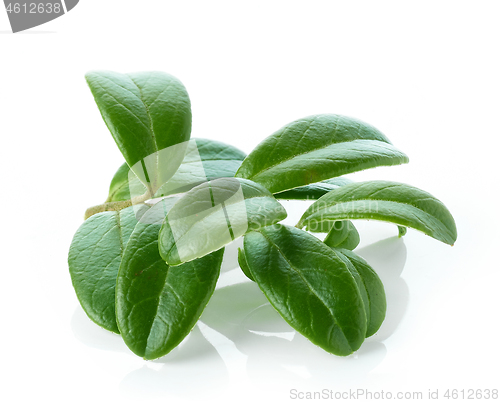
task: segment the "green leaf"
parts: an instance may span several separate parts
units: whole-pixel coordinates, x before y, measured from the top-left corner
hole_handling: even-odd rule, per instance
[[[70,247],[68,261],[72,282],[81,305],[91,320],[102,327],[118,334],[115,312],[115,289],[116,279],[123,252],[131,234],[137,222],[133,206],[119,211],[104,212],[94,215],[85,221],[76,232]]]
[[[175,267],[168,266],[158,254],[158,234],[166,211],[171,207],[171,201],[164,205],[160,202],[152,207],[142,218],[133,231],[123,257],[117,279],[116,296],[116,308],[118,325],[123,338],[128,347],[136,354],[149,360],[164,356],[180,343],[193,328],[213,293],[219,275],[223,254],[223,249],[197,260]]]
[[[109,202],[124,201],[131,199],[130,189],[129,185],[129,181],[130,169],[126,162],[122,164],[115,174],[111,182],[109,189],[108,197],[105,202]],[[143,190],[143,194],[147,190],[145,186],[141,183],[135,174],[132,173],[132,178],[136,183],[132,187],[142,186]]]
[[[328,234],[324,240],[324,243],[333,248],[342,248],[350,250],[354,250],[358,245],[360,241],[359,233],[353,223],[348,220],[343,221],[336,221],[332,222],[333,226]]]
[[[408,162],[408,157],[394,147],[382,133],[370,125],[348,117],[330,114],[310,116],[293,122],[282,128],[267,138],[254,149],[243,162],[235,176],[248,179],[261,184],[275,193],[372,167],[402,164]]]
[[[286,198],[287,199],[294,199],[317,200],[325,194],[332,190],[336,189],[339,187],[344,186],[353,182],[349,179],[343,177],[339,177],[323,181],[319,183],[304,186],[276,194],[274,196],[278,199]],[[325,222],[315,223],[316,225],[307,226],[305,230],[316,233],[328,233],[333,230],[335,223],[327,221]],[[350,239],[354,244],[355,238],[355,234],[354,233]],[[357,242],[353,248],[353,249],[357,246]],[[358,244],[359,242],[359,233],[358,235]],[[351,224],[351,226],[356,230]]]
[[[366,337],[369,337],[377,332],[385,318],[386,310],[386,299],[384,287],[380,279],[376,273],[366,261],[358,255],[349,250],[343,249],[334,249],[335,253],[342,255],[349,260],[354,270],[358,273],[360,281],[358,287],[362,294],[366,296],[364,300],[367,319],[367,330]]]
[[[407,228],[402,226],[398,226],[398,237],[403,237],[407,232]]]
[[[159,72],[147,72],[124,74],[107,71],[93,71],[86,74],[86,79],[103,118],[115,140],[127,163],[137,175],[141,181],[154,191],[174,174],[183,158],[182,143],[189,140],[191,131],[191,110],[189,97],[182,83],[173,76]]]
[[[170,179],[156,191],[155,197],[160,197],[185,192],[198,185],[209,180],[224,177],[233,177],[245,156],[245,153],[234,147],[217,141],[202,139],[193,139],[190,140],[182,163],[174,176]],[[142,194],[147,190],[130,170],[125,162],[116,173],[111,183],[107,202],[130,200],[131,196],[129,186],[130,180],[130,188],[134,189],[134,194]]]
[[[276,199],[299,200],[317,200],[322,196],[330,191],[347,184],[352,183],[352,181],[346,178],[342,177],[334,178],[311,184],[288,190],[274,194]]]
[[[337,355],[349,355],[360,347],[365,337],[367,324],[364,304],[356,282],[348,267],[351,263],[341,258],[317,238],[299,229],[278,224],[248,233],[244,239],[244,250],[249,269],[253,277],[272,305],[292,327],[323,349]]]
[[[252,281],[255,281],[252,275],[248,266],[244,252],[244,250],[240,248],[238,248],[238,262],[241,269],[247,278],[248,278]]]
[[[320,222],[315,222],[310,225],[307,225],[305,229],[310,232],[315,233],[329,233],[332,229],[334,226],[335,222],[329,221],[324,221]]]
[[[286,218],[286,211],[267,189],[260,185],[244,179],[226,178],[220,178],[197,186],[184,195],[169,212],[163,224],[159,237],[159,247],[161,256],[169,265],[177,265],[201,257],[222,247],[251,230],[255,230],[267,225],[271,225]]]
[[[443,203],[430,194],[424,191],[406,184],[386,181],[369,181],[344,186],[330,192],[319,199],[308,208],[297,225],[300,229],[305,225],[311,225],[315,222],[335,221],[349,219],[370,219],[391,222],[401,226],[414,228],[436,239],[448,244],[453,245],[457,237],[457,232],[455,222],[451,214]]]
[[[156,196],[163,196],[171,194],[186,192],[196,186],[207,181],[225,177],[233,177],[239,167],[246,156],[246,154],[234,147],[217,141],[202,139],[192,139],[188,147],[186,155],[180,167],[173,177],[164,185],[158,190]]]

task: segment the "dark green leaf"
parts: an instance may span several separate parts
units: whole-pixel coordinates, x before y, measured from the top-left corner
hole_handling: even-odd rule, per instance
[[[457,237],[457,232],[455,222],[451,214],[443,203],[430,194],[424,191],[406,184],[386,181],[370,181],[347,185],[332,191],[320,198],[307,209],[297,226],[301,228],[305,225],[311,226],[315,222],[335,221],[349,219],[372,219],[391,222],[401,226],[414,228],[436,239],[448,244],[453,245]]]
[[[354,119],[337,115],[315,115],[295,121],[282,128],[267,138],[254,149],[243,162],[235,176],[250,179],[265,186],[273,193],[275,193],[372,167],[401,164],[408,162],[407,156],[395,148],[383,134],[372,126]]]
[[[74,236],[69,252],[68,263],[73,285],[81,305],[91,320],[108,330],[118,333],[115,312],[115,289],[116,279],[123,252],[131,234],[137,222],[133,206],[117,212],[113,211],[100,213],[92,216],[83,223]]]
[[[352,263],[352,267],[359,275],[361,282],[358,286],[362,294],[366,295],[365,306],[367,321],[367,330],[366,337],[373,335],[379,329],[385,318],[386,310],[386,299],[384,287],[380,279],[376,273],[364,259],[350,250],[342,249],[334,249],[334,252],[344,256]]]
[[[342,248],[350,250],[354,250],[358,245],[360,241],[359,233],[353,223],[348,220],[343,221],[335,221],[332,228],[324,240],[324,243],[333,248]]]
[[[184,195],[169,212],[160,232],[159,239],[160,254],[169,265],[177,265],[201,257],[222,247],[251,230],[255,230],[263,226],[271,225],[286,218],[286,211],[267,189],[260,185],[248,180],[231,178],[220,178],[197,186]]]
[[[182,143],[189,140],[191,131],[191,110],[189,97],[182,83],[173,76],[159,72],[149,72],[122,74],[106,71],[95,71],[87,74],[86,78],[102,116],[126,161],[142,182],[154,191],[174,174],[183,159]]]
[[[279,199],[298,200],[316,200],[325,194],[332,190],[353,182],[345,177],[338,177],[311,184],[288,190],[274,194],[275,198]]]
[[[326,351],[339,355],[349,355],[360,347],[365,337],[367,325],[364,304],[357,284],[348,267],[350,263],[336,255],[333,250],[315,237],[299,229],[278,224],[248,233],[244,239],[244,250],[249,269],[253,277],[270,302],[285,320],[294,328]]]
[[[116,308],[118,325],[125,343],[136,354],[149,360],[165,355],[180,343],[195,325],[213,292],[218,278],[223,255],[223,249],[197,260],[174,267],[168,266],[158,254],[158,233],[166,212],[172,203],[168,200],[166,205],[160,202],[152,207],[142,218],[133,231],[123,257],[118,276],[116,292]]]
[[[249,268],[248,267],[248,263],[246,262],[246,258],[244,253],[244,249],[238,248],[238,262],[241,269],[247,278],[248,278],[253,281],[255,281],[252,276]]]

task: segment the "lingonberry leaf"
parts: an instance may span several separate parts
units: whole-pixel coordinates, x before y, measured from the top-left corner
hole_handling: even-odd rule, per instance
[[[359,274],[358,287],[364,297],[364,301],[367,320],[367,328],[366,337],[369,337],[376,333],[384,321],[386,313],[386,299],[384,287],[380,279],[376,273],[364,259],[352,251],[345,249],[341,249],[333,248],[334,252],[348,259],[352,265],[352,268]]]
[[[457,237],[457,231],[454,219],[449,211],[442,202],[427,192],[412,186],[403,183],[384,181],[369,181],[347,185],[334,190],[321,197],[308,208],[298,223],[298,227],[324,222],[351,219],[371,219],[391,222],[402,226],[416,229],[436,239],[448,244],[453,245]]]
[[[118,327],[127,346],[136,354],[149,360],[165,355],[180,343],[193,328],[213,293],[218,278],[223,255],[223,248],[199,259],[174,267],[169,265],[161,258],[158,248],[158,234],[165,215],[172,203],[167,200],[167,202],[160,201],[144,214],[132,233],[121,263],[117,279],[116,294],[116,310]]]
[[[352,222],[348,220],[342,221],[332,221],[333,225],[329,232],[324,240],[324,243],[333,248],[342,248],[350,250],[354,250],[358,245],[360,241],[359,233],[356,228]]]
[[[173,175],[182,161],[186,143],[191,133],[191,109],[189,97],[182,83],[171,75],[160,72],[144,72],[125,74],[107,71],[93,71],[86,74],[86,79],[103,118],[128,165],[148,188],[150,193],[154,192]]]
[[[340,257],[330,248],[311,234],[293,227],[278,224],[247,233],[244,239],[244,251],[250,273],[273,306],[290,325],[313,342],[325,350],[337,355],[349,355],[360,347],[366,335],[367,321],[363,300],[357,284],[349,268],[350,262]]]
[[[81,305],[91,320],[107,330],[118,333],[115,312],[115,287],[117,275],[124,251],[130,236],[137,222],[134,207],[129,207],[120,211],[112,211],[99,213],[86,220],[80,227],[76,233],[71,244],[68,259],[69,268],[74,288]]]
[[[240,248],[238,248],[238,263],[245,276],[252,281],[255,281],[251,273],[247,263],[244,251],[244,249]]]
[[[385,135],[372,126],[358,120],[343,116],[330,114],[311,116],[295,121],[283,127],[267,138],[254,149],[243,162],[235,177],[250,179],[268,188],[273,194],[339,176],[349,173],[379,166],[400,164],[408,162],[408,157],[392,145]]]

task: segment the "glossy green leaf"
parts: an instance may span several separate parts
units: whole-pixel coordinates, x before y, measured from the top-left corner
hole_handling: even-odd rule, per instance
[[[186,155],[180,167],[173,177],[157,191],[156,196],[163,196],[172,194],[185,192],[200,184],[210,180],[226,177],[233,177],[239,167],[246,156],[241,150],[227,144],[211,140],[201,139],[192,139],[189,144]]]
[[[115,289],[116,279],[123,252],[131,234],[137,222],[133,206],[117,212],[113,211],[100,213],[92,216],[83,223],[74,236],[69,252],[68,262],[72,281],[74,288],[81,305],[91,320],[104,328],[118,334],[115,312]]]
[[[348,117],[330,114],[310,116],[293,122],[280,129],[257,146],[243,162],[235,176],[252,180],[263,185],[273,193],[276,193],[357,171],[378,166],[396,165],[408,162],[408,157],[394,147],[382,133],[370,125]]]
[[[208,180],[224,177],[233,177],[246,155],[245,153],[230,145],[216,141],[204,139],[192,139],[189,143],[182,163],[173,177],[158,189],[153,197],[160,197],[185,192],[198,185]],[[133,188],[135,193],[139,194],[143,194],[146,190],[134,173],[130,171],[128,166],[125,162],[117,171],[111,183],[107,202],[130,200],[131,196],[129,186]]]
[[[197,260],[174,267],[168,266],[158,254],[158,233],[166,212],[171,206],[168,200],[166,205],[160,202],[152,207],[142,218],[133,231],[123,257],[117,279],[116,294],[116,308],[118,325],[123,338],[128,347],[136,354],[149,360],[160,357],[168,353],[182,341],[195,325],[213,292],[219,275],[223,254],[223,249]]]
[[[241,269],[247,278],[248,278],[252,281],[255,281],[252,275],[248,266],[244,252],[243,248],[238,248],[238,262]]]
[[[322,242],[308,233],[299,229],[278,224],[248,233],[244,239],[244,250],[249,269],[253,277],[272,305],[291,326],[323,349],[337,355],[349,355],[360,347],[365,337],[367,327],[365,308],[358,286],[348,267],[351,263],[341,258]]]
[[[106,201],[107,202],[125,201],[131,199],[129,183],[130,180],[134,180],[136,183],[132,187],[142,186],[143,192],[146,192],[146,188],[139,180],[136,175],[132,173],[132,179],[129,179],[130,169],[126,162],[120,166],[113,177],[109,188],[109,192]]]
[[[385,318],[387,304],[386,303],[386,297],[384,287],[380,279],[376,273],[364,259],[350,250],[342,249],[334,249],[335,253],[340,254],[347,258],[351,262],[352,266],[359,275],[361,282],[358,287],[366,297],[365,304],[365,308],[367,319],[367,330],[366,337],[370,337],[371,335],[375,334],[382,324]]]
[[[333,226],[328,234],[324,240],[324,243],[333,248],[342,248],[350,250],[354,250],[358,245],[360,241],[359,233],[353,223],[348,220],[343,221],[334,221]]]
[[[311,184],[288,190],[274,194],[276,199],[299,200],[317,200],[322,196],[330,191],[342,186],[352,183],[351,180],[344,177],[338,177]]]
[[[311,225],[315,222],[344,220],[349,219],[370,219],[391,222],[401,226],[414,228],[436,239],[448,244],[453,245],[457,237],[457,232],[455,222],[451,214],[443,203],[427,192],[406,184],[386,181],[369,181],[344,186],[330,192],[319,199],[309,207],[303,215],[297,226],[301,228],[305,225]]]
[[[182,161],[182,152],[180,144],[189,140],[191,131],[191,110],[189,97],[182,83],[173,76],[159,72],[147,72],[124,74],[107,71],[93,71],[86,74],[86,79],[103,118],[128,164],[143,182],[153,189],[158,187],[173,175]]]
[[[271,225],[286,218],[286,211],[267,189],[260,185],[244,179],[226,178],[220,178],[197,186],[185,194],[168,213],[159,235],[159,247],[161,256],[169,265],[177,265],[201,257],[222,247],[251,230],[255,230],[267,225]]]

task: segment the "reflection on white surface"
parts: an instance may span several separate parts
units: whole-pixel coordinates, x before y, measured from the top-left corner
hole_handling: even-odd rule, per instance
[[[126,352],[128,349],[122,340],[120,336],[112,332],[106,330],[100,327],[89,319],[79,304],[73,314],[71,320],[71,328],[75,336],[79,341],[88,346],[97,349],[118,352]]]
[[[250,332],[260,336],[271,337],[277,337],[282,338],[286,340],[291,341],[295,335],[295,332],[267,332],[261,331],[249,330]]]
[[[298,333],[285,322],[268,302],[254,283],[246,282],[225,287],[216,291],[211,302],[202,317],[204,322],[232,340],[237,348],[248,357],[246,375],[252,380],[259,383],[272,383],[279,379],[283,383],[297,386],[311,377],[320,382],[346,384],[355,372],[357,380],[378,365],[385,355],[385,346],[380,342],[366,341],[359,351],[348,357],[337,357],[327,353]]]
[[[225,389],[229,383],[228,371],[224,362],[214,347],[200,331],[199,326],[195,326],[185,343],[179,346],[168,355],[152,362],[146,362],[141,368],[133,370],[122,379],[119,386],[122,393],[128,396],[136,397],[140,400],[145,398],[167,396],[197,397],[201,397],[211,390]]]
[[[403,238],[391,237],[374,243],[357,250],[375,269],[384,283],[388,301],[387,317],[378,333],[366,340],[360,349],[349,357],[338,357],[325,352],[289,326],[271,306],[257,285],[247,279],[238,267],[237,258],[237,248],[241,246],[241,239],[234,242],[226,248],[221,276],[216,289],[198,324],[184,341],[168,355],[130,371],[121,381],[120,390],[128,395],[137,395],[160,396],[165,393],[188,397],[201,395],[209,390],[227,390],[235,387],[234,382],[256,382],[260,384],[270,384],[279,380],[280,384],[296,388],[307,387],[307,381],[313,379],[318,383],[334,387],[346,387],[357,384],[383,362],[387,352],[384,342],[396,330],[404,315],[408,304],[408,288],[401,276],[406,260],[406,249]],[[97,327],[85,315],[81,308],[77,308],[71,322],[73,331],[78,340],[92,348],[127,354],[137,359],[126,347],[120,337]],[[194,388],[189,387],[194,381],[198,386]]]
[[[233,378],[242,374],[245,370],[247,360],[247,356],[238,350],[234,342],[220,333],[204,324],[204,323],[200,321],[197,326],[201,331],[203,335],[211,344],[215,348],[225,364],[229,374],[229,376]]]

